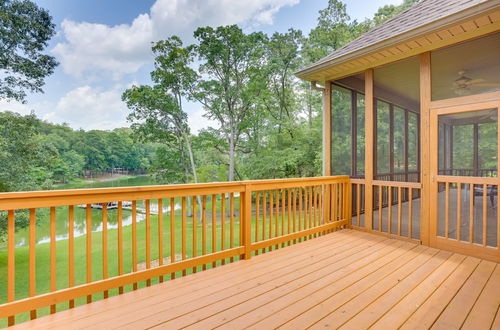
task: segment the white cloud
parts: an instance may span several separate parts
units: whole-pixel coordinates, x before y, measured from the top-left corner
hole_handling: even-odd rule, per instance
[[[31,114],[29,112],[34,111],[34,109],[33,105],[27,104],[23,104],[19,102],[15,101],[10,101],[10,102],[4,99],[0,99],[0,110],[1,112],[5,111],[9,111],[19,113],[23,115]]]
[[[297,4],[301,0],[157,0],[151,8],[149,14],[142,14],[135,18],[132,23],[113,26],[67,20],[62,21],[62,31],[65,41],[57,44],[53,50],[61,62],[66,73],[76,77],[81,77],[84,73],[109,75],[114,79],[118,79],[125,74],[135,72],[151,58],[150,49],[152,41],[159,40],[175,34],[186,40],[192,39],[192,33],[198,26],[215,26],[231,24],[272,24],[274,15],[283,7]]]
[[[72,128],[82,128],[86,130],[93,129],[110,129],[127,126],[126,116],[129,111],[126,106],[121,100],[121,94],[122,90],[121,86],[115,86],[113,90],[103,91],[86,85],[86,86],[79,87],[70,91],[59,100],[54,111],[46,114],[44,119],[56,122],[68,122]]]

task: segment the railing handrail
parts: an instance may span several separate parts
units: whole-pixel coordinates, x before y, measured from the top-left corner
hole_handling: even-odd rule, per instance
[[[258,180],[251,180],[227,182],[219,182],[188,184],[152,185],[148,186],[76,189],[20,192],[10,192],[0,193],[0,211],[58,206],[74,204],[100,203],[115,201],[126,201],[132,199],[138,200],[142,199],[161,198],[188,196],[194,196],[202,194],[214,194],[222,192],[228,193],[245,192],[246,186],[250,186],[260,189],[264,189],[279,185],[280,187],[297,187],[306,185],[306,184],[319,182],[323,183],[346,182],[349,180],[349,176],[323,176],[321,177],[313,177],[278,179]],[[83,203],[81,199],[87,197]]]

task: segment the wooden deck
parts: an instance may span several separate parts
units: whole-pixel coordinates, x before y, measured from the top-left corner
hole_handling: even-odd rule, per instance
[[[308,328],[335,328],[362,329],[370,327],[381,329],[463,328],[476,329],[500,328],[500,266],[495,263],[431,248],[413,243],[352,230],[343,230],[298,244],[254,257],[250,260],[238,262],[93,303],[21,324],[16,327],[43,329],[118,328],[133,329],[154,327],[174,329],[184,327],[205,329],[219,327],[229,329],[251,328],[256,329],[282,328],[295,329]]]

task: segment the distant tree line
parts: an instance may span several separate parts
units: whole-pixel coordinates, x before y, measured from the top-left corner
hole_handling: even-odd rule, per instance
[[[157,148],[154,144],[135,142],[132,137],[132,130],[128,128],[121,128],[110,131],[92,130],[88,131],[80,130],[74,130],[66,125],[57,125],[42,121],[33,114],[24,116],[16,113],[8,112],[0,112],[0,163],[2,167],[0,171],[0,191],[13,191],[43,189],[49,188],[55,183],[62,183],[70,181],[82,175],[84,171],[103,172],[110,172],[116,168],[123,168],[132,172],[149,170],[153,165],[155,154]]]

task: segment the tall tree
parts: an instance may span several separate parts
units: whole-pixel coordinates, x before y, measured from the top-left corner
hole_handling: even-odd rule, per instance
[[[25,101],[26,91],[33,92],[42,92],[45,78],[53,72],[57,64],[54,57],[42,53],[48,42],[55,32],[55,26],[49,13],[32,2],[27,0],[0,0],[0,68],[3,72],[0,78],[0,98],[13,99],[20,101]]]
[[[131,126],[137,136],[140,140],[155,142],[167,145],[171,148],[176,148],[181,156],[183,165],[181,171],[185,173],[183,182],[188,183],[190,170],[189,162],[184,161],[187,159],[185,149],[184,131],[189,129],[187,125],[187,114],[179,110],[177,100],[161,86],[156,85],[154,86],[134,86],[124,92],[122,97],[128,107],[133,111],[129,114],[128,119],[132,124]]]
[[[170,109],[170,114],[171,120],[175,128],[175,132],[184,142],[185,149],[188,154],[190,167],[194,182],[197,183],[198,179],[192,144],[190,130],[187,121],[187,115],[183,108],[183,98],[187,97],[193,89],[193,87],[198,78],[198,74],[190,67],[194,58],[194,46],[183,47],[182,40],[175,35],[169,39],[157,42],[152,49],[155,55],[155,69],[151,74],[152,80],[162,88],[173,96],[176,104],[175,108]]]
[[[215,29],[210,27],[198,28],[194,34],[199,43],[196,49],[198,57],[201,62],[200,69],[201,77],[198,82],[195,91],[191,94],[191,98],[201,102],[205,108],[207,117],[216,121],[221,126],[217,129],[227,142],[229,163],[228,170],[228,181],[235,181],[235,164],[237,153],[237,146],[240,141],[242,134],[247,127],[251,112],[255,105],[262,89],[264,80],[262,74],[265,34],[259,33],[246,34],[236,25],[219,27]]]

